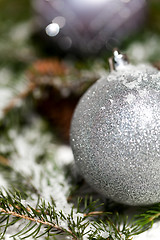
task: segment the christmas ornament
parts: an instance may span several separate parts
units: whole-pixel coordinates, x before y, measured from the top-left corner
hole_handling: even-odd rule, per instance
[[[46,28],[46,33],[53,38],[54,44],[57,43],[62,50],[77,50],[83,53],[96,53],[104,47],[111,48],[115,43],[118,44],[121,39],[131,34],[141,27],[144,21],[146,13],[146,0],[83,0],[79,1],[75,0],[33,0],[33,6],[37,15],[36,21],[38,26],[43,30]]]
[[[160,72],[156,69],[148,65],[143,65],[133,66],[127,63],[127,57],[115,50],[111,65],[114,70],[110,74],[105,76],[96,82],[84,95],[80,100],[78,105],[74,113],[71,126],[70,139],[71,144],[77,165],[87,182],[99,192],[109,198],[117,202],[130,205],[143,205],[152,204],[160,201],[160,106]]]

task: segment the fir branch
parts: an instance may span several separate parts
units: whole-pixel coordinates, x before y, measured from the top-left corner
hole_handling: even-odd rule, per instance
[[[156,213],[157,212],[152,212],[153,214],[153,216],[149,217],[149,222],[153,222],[154,220],[159,218],[160,216],[160,212]]]
[[[113,215],[113,214],[102,211],[95,210],[101,205],[98,201],[94,201],[90,198],[86,197],[85,199],[79,198],[77,206],[77,212],[75,212],[76,208],[73,206],[70,213],[67,217],[62,211],[57,212],[55,203],[53,199],[51,199],[51,203],[47,203],[39,198],[35,208],[29,205],[25,206],[22,202],[24,194],[13,189],[12,191],[0,192],[0,228],[4,228],[2,236],[4,237],[9,227],[15,225],[19,221],[23,219],[27,222],[24,227],[20,229],[21,230],[12,236],[21,236],[24,238],[31,236],[37,237],[35,238],[41,237],[47,234],[49,236],[56,235],[60,235],[69,236],[75,240],[82,240],[85,235],[87,236],[87,239],[94,240],[101,240],[106,239],[113,240],[131,240],[133,236],[141,233],[148,228],[148,223],[151,223],[160,216],[160,206],[158,205],[154,206],[152,209],[147,211],[139,216],[140,218],[135,221],[128,221],[127,217],[120,216],[118,213]],[[65,222],[66,227],[62,227],[61,223]],[[82,202],[84,203],[84,207],[82,209]],[[84,210],[88,210],[85,214]],[[99,216],[95,219],[93,218]]]
[[[8,215],[12,215],[14,217],[23,218],[23,219],[38,223],[39,223],[52,227],[56,228],[58,230],[62,230],[60,227],[55,224],[45,221],[33,218],[26,215],[19,214],[13,211],[7,211],[2,208],[0,208],[0,212],[2,212]],[[16,206],[18,210],[19,208],[19,210],[21,209]]]
[[[158,220],[159,218],[160,220],[160,203],[159,203],[157,204],[156,204],[150,207],[151,208],[145,211],[145,212],[140,214],[135,217],[135,225],[139,226],[140,229],[141,227],[141,232],[143,232],[147,230],[153,226],[154,222]]]
[[[84,217],[94,216],[98,216],[104,214],[104,212],[102,211],[95,211],[93,212],[89,212],[87,215],[85,212]]]
[[[77,215],[74,215],[75,208],[73,206],[70,213],[66,217],[62,211],[56,213],[54,200],[52,198],[52,203],[47,203],[43,201],[34,208],[28,204],[25,206],[22,202],[22,195],[19,191],[15,192],[10,191],[4,192],[6,193],[0,192],[0,228],[5,226],[4,230],[3,235],[4,236],[8,228],[16,223],[22,219],[31,222],[26,224],[18,233],[12,236],[23,236],[23,239],[32,235],[37,238],[42,236],[46,234],[51,235],[64,235],[72,237],[72,239],[77,240],[82,240],[85,235],[89,235],[89,239],[93,239],[93,236],[98,238],[100,232],[107,232],[110,236],[113,235],[118,239],[122,240],[121,235],[125,231],[120,231],[116,225],[112,221],[108,216],[108,214],[101,211],[89,211],[95,209],[100,204],[96,201],[92,201],[90,197],[87,201],[87,196],[84,200],[84,207],[83,211],[77,209]],[[103,213],[105,217],[105,221],[101,220],[92,223],[94,221],[89,219],[94,216],[103,215]],[[68,227],[63,227],[58,223],[60,218],[62,222],[66,222]],[[78,205],[79,207],[83,199],[78,199]],[[42,227],[46,227],[46,230],[41,233]],[[90,224],[94,227],[95,231],[90,228]],[[87,209],[87,213],[81,213],[85,210]]]
[[[31,226],[27,231],[25,231],[27,227],[24,227],[20,232],[15,235],[20,235],[25,234],[29,232],[39,224],[38,229],[34,230],[34,235],[38,238],[37,234],[39,233],[40,229],[43,225],[47,227],[47,231],[44,232],[47,233],[51,232],[52,236],[52,232],[56,230],[56,234],[66,234],[71,236],[76,240],[78,239],[76,235],[70,230],[74,228],[70,226],[69,229],[65,229],[53,221],[57,221],[58,212],[57,214],[54,208],[54,204],[50,205],[51,204],[46,205],[44,201],[43,201],[38,210],[33,208],[30,206],[24,206],[21,201],[21,194],[18,192],[14,193],[14,195],[10,192],[6,192],[7,196],[5,196],[1,191],[0,196],[0,214],[1,218],[0,219],[1,224],[6,221],[5,225],[0,225],[0,227],[6,226],[3,233],[3,237],[8,227],[16,223],[16,220],[24,219],[30,222],[33,222],[37,224]],[[16,219],[11,219],[10,220],[9,216],[11,216]],[[7,219],[3,217],[8,215]]]

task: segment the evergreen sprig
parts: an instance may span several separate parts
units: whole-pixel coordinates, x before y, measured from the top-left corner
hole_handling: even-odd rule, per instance
[[[58,218],[64,221],[64,215],[56,212],[55,207],[54,201],[52,199],[52,204],[41,201],[41,203],[37,203],[36,209],[28,204],[25,206],[22,202],[21,192],[17,192],[5,191],[4,194],[2,190],[0,193],[0,228],[4,228],[4,230],[0,237],[3,238],[8,228],[8,227],[12,226],[22,219],[26,220],[25,226],[18,232],[11,237],[20,236],[24,239],[30,237],[37,238],[41,237],[46,234],[48,235],[61,234],[66,234],[70,235],[74,238],[77,239],[73,232],[69,229],[73,229],[73,222],[71,225],[71,220],[69,220],[69,224],[70,228],[66,229],[60,226]],[[39,234],[42,227],[46,229],[40,234]]]
[[[128,217],[120,216],[117,212],[113,217],[111,213],[96,210],[102,205],[102,204],[87,197],[85,199],[81,198],[78,199],[77,207],[72,207],[70,214],[66,215],[61,211],[57,212],[55,203],[53,199],[50,203],[38,198],[37,205],[33,208],[30,204],[24,203],[24,198],[25,194],[13,189],[8,191],[4,190],[0,190],[0,221],[1,239],[3,239],[9,227],[15,225],[17,228],[17,232],[11,236],[13,239],[20,236],[20,239],[25,239],[31,237],[34,239],[44,236],[50,237],[59,235],[68,236],[75,240],[82,240],[86,234],[88,240],[101,240],[105,239],[112,240],[131,240],[133,236],[141,233],[153,225],[154,220],[160,216],[160,206],[159,203],[144,213],[139,215],[135,221],[132,220],[128,221]],[[84,205],[82,209],[82,201]],[[22,220],[24,221],[22,226]],[[98,218],[94,218],[98,216]],[[26,198],[27,200],[27,193]]]
[[[9,191],[0,190],[0,226],[1,232],[3,228],[1,235],[2,240],[8,228],[19,223],[19,227],[22,220],[25,220],[24,225],[14,234],[10,237],[20,237],[22,240],[31,236],[34,238],[39,238],[43,236],[52,236],[57,235],[69,236],[75,240],[82,240],[86,234],[89,237],[86,239],[106,239],[106,237],[104,238],[102,233],[107,234],[108,239],[114,239],[121,240],[126,239],[131,239],[131,236],[139,232],[140,228],[139,226],[132,226],[128,223],[127,218],[121,218],[117,213],[114,221],[109,215],[111,214],[101,211],[95,211],[101,204],[99,205],[98,201],[93,201],[92,198],[78,199],[77,211],[73,206],[70,213],[66,216],[62,211],[57,212],[55,203],[53,199],[51,203],[45,203],[47,202],[39,198],[35,208],[28,204],[23,204],[22,194],[14,189],[13,191],[9,190]],[[80,205],[84,199],[84,208],[80,209]],[[99,219],[95,221],[94,216],[99,216]],[[66,223],[65,227],[62,223]]]
[[[145,231],[152,227],[154,223],[155,222],[160,219],[160,203],[159,203],[157,204],[156,204],[150,207],[142,213],[136,216],[135,219],[135,224],[139,226],[141,226],[141,228],[144,232]]]
[[[67,235],[72,237],[72,239],[83,239],[83,236],[89,233],[91,230],[86,231],[86,228],[89,226],[90,222],[87,218],[94,214],[98,214],[98,212],[90,212],[98,206],[96,201],[92,201],[91,198],[85,209],[88,209],[87,214],[78,215],[74,218],[74,206],[71,210],[71,213],[67,216],[61,211],[57,212],[54,200],[52,198],[52,203],[47,203],[43,200],[38,200],[36,208],[34,208],[28,204],[24,206],[22,196],[20,192],[15,190],[13,191],[7,191],[1,190],[0,195],[0,229],[4,229],[1,235],[1,239],[4,237],[6,232],[9,227],[14,225],[18,222],[23,219],[26,221],[25,225],[15,234],[10,237],[20,236],[22,240],[31,236],[34,238],[39,238],[46,234],[49,236],[62,234],[60,235]],[[66,227],[62,227],[60,222],[64,222],[62,221],[67,222]],[[82,199],[79,199],[78,204],[80,205]],[[79,210],[77,207],[77,214]],[[43,231],[41,231],[43,227]]]

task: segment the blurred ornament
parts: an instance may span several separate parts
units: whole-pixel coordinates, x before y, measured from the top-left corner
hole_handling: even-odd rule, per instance
[[[109,74],[97,81],[84,95],[80,100],[74,114],[71,127],[70,140],[76,162],[86,181],[100,193],[113,200],[124,204],[135,205],[143,205],[152,204],[160,201],[160,107],[160,72],[156,69],[148,65],[139,65],[135,66],[127,64],[127,57],[115,50],[111,65],[114,70]]]
[[[48,35],[53,38],[54,45],[56,42],[62,50],[77,50],[82,53],[89,53],[93,54],[99,52],[103,47],[111,48],[116,45],[123,39],[139,29],[144,22],[146,13],[146,0],[80,0],[82,1],[74,0],[33,0],[33,6],[36,13],[36,22],[40,29],[45,30]]]

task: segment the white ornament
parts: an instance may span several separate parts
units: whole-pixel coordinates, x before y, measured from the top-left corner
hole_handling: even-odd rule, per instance
[[[117,52],[114,52],[114,62],[113,66],[118,70],[112,72],[96,82],[84,95],[81,99],[75,111],[71,126],[70,140],[76,163],[87,182],[99,192],[112,200],[125,204],[134,205],[143,205],[152,204],[160,201],[160,107],[160,72],[154,68],[148,65],[137,65],[139,66],[126,65],[126,58],[123,59],[125,66],[122,67],[122,59],[117,57]],[[122,68],[118,69],[120,62]]]

